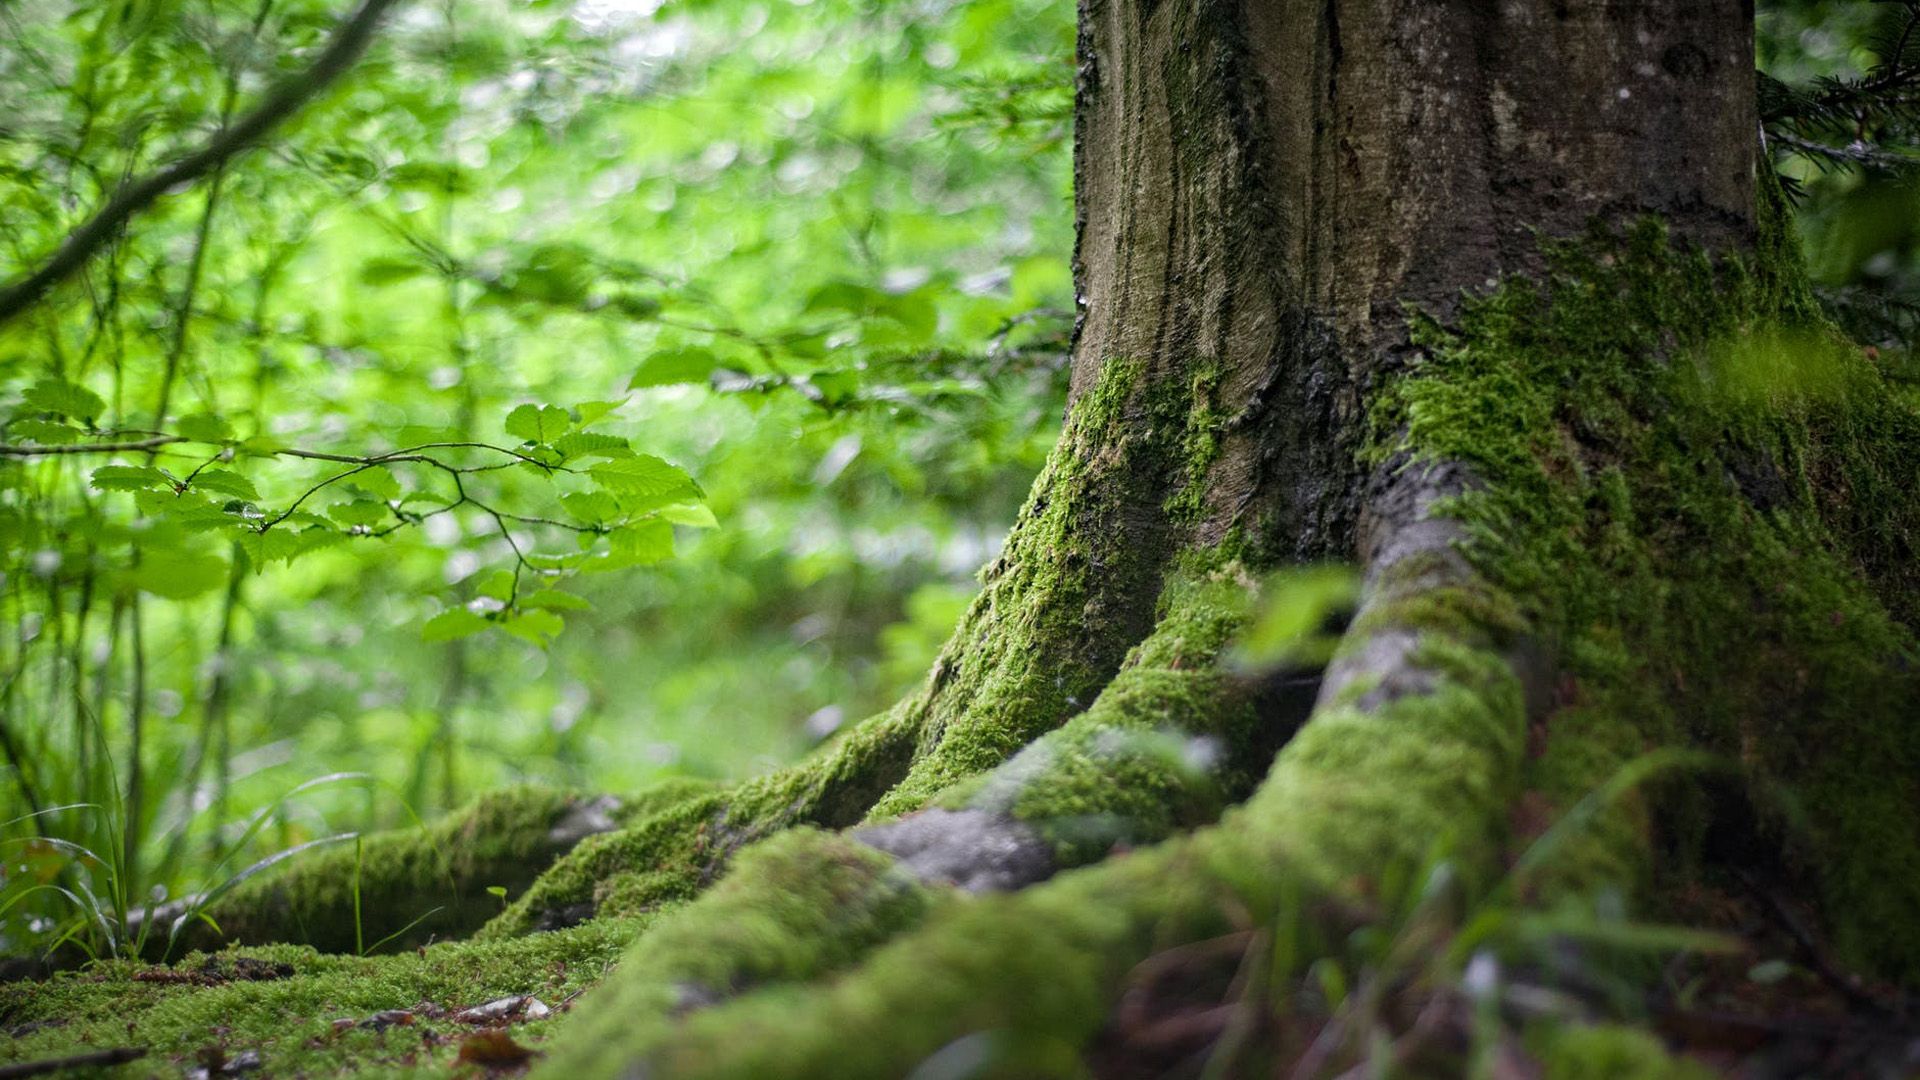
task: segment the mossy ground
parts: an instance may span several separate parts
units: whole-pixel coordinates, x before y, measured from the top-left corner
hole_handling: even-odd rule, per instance
[[[114,1071],[113,1076],[177,1078],[213,1049],[229,1060],[246,1051],[258,1052],[265,1075],[445,1076],[470,1025],[437,1016],[518,994],[531,994],[555,1008],[603,978],[647,920],[603,919],[573,929],[504,941],[443,943],[392,955],[359,957],[288,945],[231,949],[189,956],[169,968],[132,961],[107,961],[42,982],[0,984],[0,1061],[20,1062],[116,1047],[146,1047],[149,1055]],[[537,1050],[560,1014],[515,1025],[512,1038]],[[374,1017],[389,1010],[406,1010],[408,1021],[383,1027]],[[223,977],[239,970],[259,977]]]

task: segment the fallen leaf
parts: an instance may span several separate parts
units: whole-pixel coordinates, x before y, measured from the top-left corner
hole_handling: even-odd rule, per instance
[[[519,1044],[506,1032],[498,1029],[489,1029],[468,1034],[462,1041],[457,1058],[460,1063],[475,1064],[490,1068],[502,1068],[524,1064],[534,1052]]]

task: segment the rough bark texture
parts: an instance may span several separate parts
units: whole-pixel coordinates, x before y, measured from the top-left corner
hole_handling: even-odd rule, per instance
[[[1436,1044],[1424,1021],[1328,988],[1375,941],[1423,1003],[1471,1012],[1462,965],[1496,928],[1602,889],[1651,909],[1731,852],[1822,904],[1826,933],[1850,962],[1900,976],[1920,974],[1920,734],[1907,716],[1915,692],[1913,569],[1920,503],[1902,480],[1920,449],[1920,411],[1820,317],[1800,278],[1781,210],[1756,158],[1750,11],[1740,2],[1416,3],[1415,0],[1082,0],[1076,176],[1081,304],[1067,432],[924,689],[807,762],[730,790],[674,788],[631,803],[619,829],[583,840],[480,934],[482,941],[376,961],[398,1004],[465,957],[604,959],[606,942],[633,939],[617,971],[580,1001],[540,1076],[1082,1075],[1173,1061],[1265,1075],[1275,1066],[1355,1066],[1382,1031],[1402,1066],[1455,1072],[1477,1051]],[[1364,568],[1363,594],[1330,664],[1249,671],[1231,661],[1231,645],[1263,602],[1260,582],[1275,567],[1329,557]],[[1527,1051],[1555,1075],[1686,1075],[1650,1035],[1565,1016],[1526,1038]],[[1223,1016],[1189,1045],[1139,1019],[1165,965],[1238,941]],[[1,997],[10,1023],[55,1010],[111,1016],[133,993],[128,972],[31,1008]],[[252,1002],[349,996],[323,960]],[[1651,749],[1718,772],[1627,792]],[[170,998],[148,1025],[154,1043],[180,1047],[199,1012]],[[354,1060],[398,1067],[397,1043],[375,1040]]]

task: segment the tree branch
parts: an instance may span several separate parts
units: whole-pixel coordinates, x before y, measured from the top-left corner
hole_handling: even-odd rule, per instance
[[[348,70],[366,48],[380,18],[398,0],[364,0],[360,8],[343,22],[310,68],[275,85],[255,108],[230,126],[223,128],[197,150],[152,173],[122,185],[96,214],[71,233],[44,265],[0,289],[0,325],[27,310],[57,284],[76,271],[133,216],[170,189],[192,181],[241,152],[300,109]]]

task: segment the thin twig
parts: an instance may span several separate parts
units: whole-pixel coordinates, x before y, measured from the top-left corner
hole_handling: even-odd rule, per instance
[[[17,1078],[37,1076],[79,1068],[112,1066],[133,1061],[146,1056],[149,1051],[142,1047],[128,1047],[87,1052],[55,1058],[0,1065],[0,1080],[13,1080]]]

